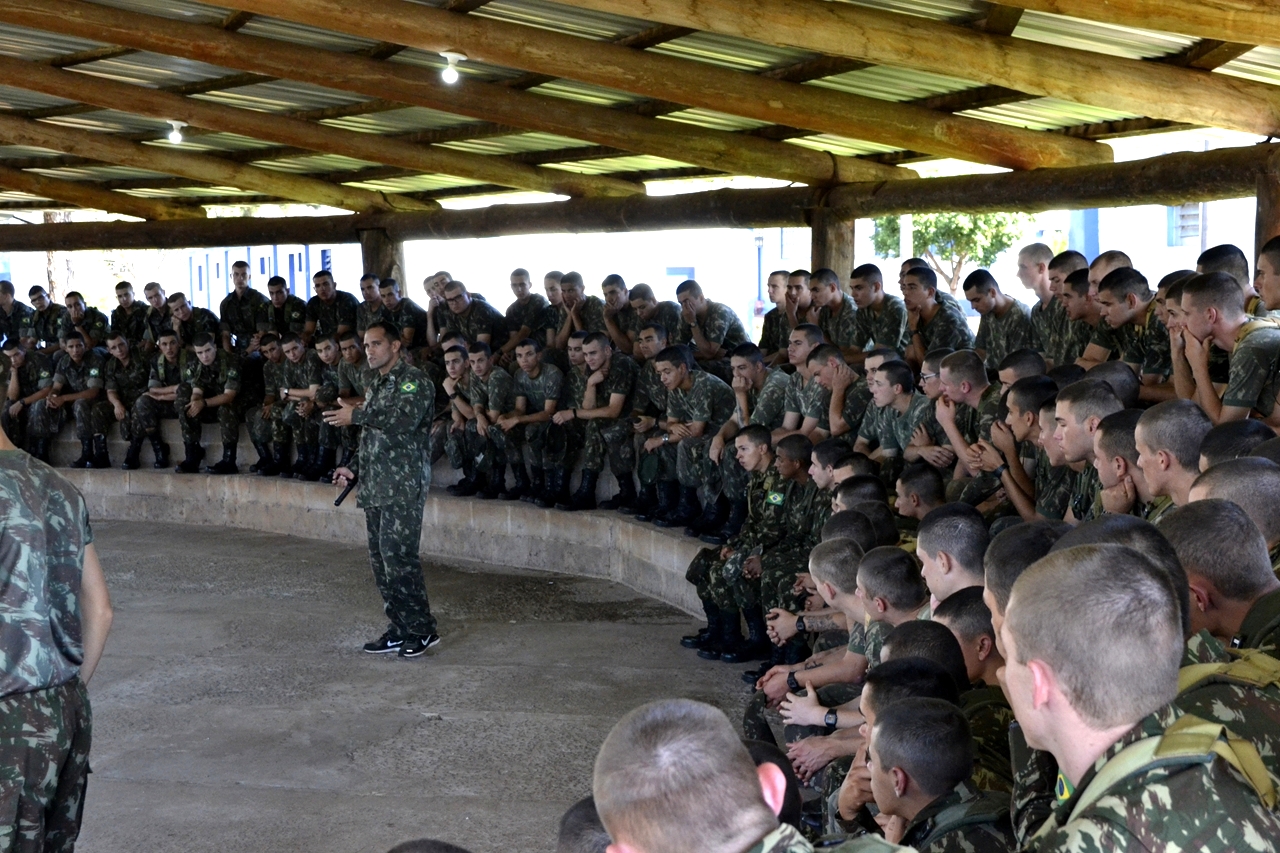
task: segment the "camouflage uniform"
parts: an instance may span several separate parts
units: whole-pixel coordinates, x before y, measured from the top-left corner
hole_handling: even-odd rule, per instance
[[[1051,296],[1047,301],[1037,301],[1029,310],[1032,337],[1030,345],[1055,365],[1060,363],[1055,357],[1061,344],[1065,329],[1066,316],[1064,305],[1055,297]]]
[[[1047,454],[1043,449],[1037,448],[1036,463],[1034,471],[1035,511],[1046,519],[1063,520],[1070,502],[1076,474],[1065,466],[1052,467]]]
[[[355,327],[356,334],[363,340],[364,333],[373,323],[388,320],[390,315],[381,301],[371,304],[366,301],[361,301],[357,308]],[[415,339],[415,345],[423,342]]]
[[[312,417],[318,432],[318,441],[321,448],[337,448],[343,446],[343,437],[344,429],[328,425],[323,418],[323,412],[340,408],[337,403],[339,392],[339,366],[344,362],[340,359],[334,366],[327,364],[317,357],[320,385],[315,397],[315,407]]]
[[[902,840],[903,844],[923,853],[1007,853],[1015,848],[1008,808],[1008,797],[982,790],[963,781],[951,792],[936,799],[915,815],[908,824]]]
[[[1145,738],[1159,737],[1183,715],[1175,707],[1167,706],[1146,717],[1105,751],[1080,781],[1072,795],[1053,805],[1050,817],[1033,838],[1024,841],[1026,849],[1034,851],[1066,851],[1070,853],[1112,850],[1196,850],[1208,853],[1274,850],[1274,839],[1280,837],[1280,817],[1262,805],[1256,792],[1232,766],[1216,755],[1207,760],[1166,761],[1150,769],[1127,776],[1110,787],[1104,796],[1071,816],[1081,795],[1106,764],[1126,747]]]
[[[786,823],[780,825],[751,847],[744,853],[813,853],[813,847],[798,830]]]
[[[24,320],[19,333],[22,338],[35,339],[37,347],[44,348],[58,345],[72,329],[70,314],[65,306],[52,303],[43,311],[32,311]]]
[[[792,591],[796,576],[807,569],[809,551],[819,542],[818,535],[830,514],[830,493],[817,487],[811,479],[802,484],[791,482],[785,504],[784,535],[773,546],[765,549],[761,557],[760,604],[766,613],[774,607],[794,611],[800,603]]]
[[[977,335],[974,341],[974,348],[985,353],[984,363],[989,371],[994,371],[1008,354],[1019,349],[1032,347],[1034,343],[1034,336],[1029,308],[1015,299],[1003,316],[998,316],[994,310],[988,313],[981,318]]]
[[[107,315],[95,307],[87,306],[79,324],[69,321],[69,331],[74,330],[78,327],[84,331],[86,346],[90,348],[104,347],[106,339],[110,330],[110,321]]]
[[[845,389],[843,404],[841,408],[841,418],[848,427],[846,435],[851,435],[856,438],[862,427],[863,421],[871,404],[871,395],[865,377],[859,377],[856,382]]]
[[[1280,589],[1265,595],[1254,603],[1231,642],[1232,649],[1258,649],[1276,657],[1280,643]]]
[[[1013,783],[1009,746],[1009,726],[1015,719],[1002,689],[998,686],[978,684],[960,694],[960,705],[968,722],[976,754],[972,785],[984,791],[1011,792]],[[1008,800],[1006,796],[1006,814]]]
[[[939,309],[932,319],[926,322],[922,317],[918,323],[917,330],[922,337],[925,353],[934,349],[948,347],[954,349],[972,349],[974,345],[974,337],[963,312],[953,298],[945,302],[939,294],[938,301]]]
[[[1264,417],[1269,417],[1274,409],[1277,393],[1280,389],[1280,380],[1277,375],[1280,367],[1280,326],[1269,323],[1254,329],[1242,329],[1244,335],[1237,335],[1235,347],[1229,356],[1229,380],[1222,394],[1222,405],[1256,409]]]
[[[587,470],[601,471],[607,453],[610,468],[617,479],[630,475],[635,467],[634,431],[629,417],[630,403],[640,368],[634,360],[621,353],[616,352],[611,355],[608,375],[596,388],[596,408],[608,406],[612,394],[622,394],[625,398],[621,416],[613,419],[597,418],[586,421],[582,467]]]
[[[219,314],[221,319],[220,330],[230,335],[235,350],[242,354],[246,351],[254,334],[269,332],[270,324],[268,313],[271,306],[270,300],[261,293],[248,287],[241,297],[233,290],[220,303]]]
[[[729,385],[710,373],[696,371],[689,374],[691,386],[687,391],[678,388],[669,392],[667,414],[669,419],[685,423],[703,422],[706,426],[701,436],[685,438],[672,447],[666,444],[674,453],[676,460],[676,478],[683,487],[694,488],[705,485],[708,497],[718,494],[720,488],[719,467],[711,463],[708,452],[712,438],[733,415],[736,405],[734,394]]]
[[[295,446],[315,446],[319,444],[320,405],[315,406],[309,416],[304,417],[298,412],[299,402],[282,402],[278,400],[272,411],[279,409],[279,414],[272,419],[272,440],[278,445],[286,445],[291,439]],[[313,350],[306,350],[297,364],[285,359],[282,365],[283,383],[279,388],[287,388],[292,391],[306,391],[313,385],[321,385],[323,364]]]
[[[177,412],[173,401],[158,401],[143,393],[135,403],[133,414],[134,427],[140,435],[153,435],[159,428],[159,419],[164,418],[177,418]],[[148,389],[155,388],[165,388],[181,384],[187,358],[195,357],[180,349],[177,360],[173,363],[169,363],[162,353],[155,353],[149,361]]]
[[[90,399],[78,399],[70,406],[76,425],[76,437],[83,442],[90,441],[94,435],[105,435],[108,426],[114,419],[112,409],[101,392],[104,385],[104,360],[96,351],[88,350],[78,365],[65,352],[56,358],[52,385],[61,387],[59,394],[79,393],[88,389],[98,389],[97,395]],[[54,439],[65,423],[69,406],[64,404],[56,409],[49,408],[47,398],[33,405],[28,424],[33,437],[41,439]]]
[[[338,364],[338,395],[342,398],[354,397],[363,398],[369,381],[373,378],[366,359],[363,355],[360,362],[354,365],[349,363],[344,359]],[[354,451],[358,448],[359,428],[353,425],[342,429],[343,438],[342,443],[345,449]],[[432,464],[443,452],[443,432],[439,446],[433,445]],[[444,412],[447,416],[450,407],[447,395],[444,401]],[[438,397],[441,392],[440,383],[434,382]],[[439,405],[437,405],[437,415],[439,412]]]
[[[704,338],[710,343],[719,346],[724,354],[710,359],[698,359],[700,366],[726,382],[731,381],[731,371],[728,354],[739,344],[748,342],[748,338],[742,325],[736,314],[726,305],[708,300],[706,316],[697,323]],[[693,346],[693,328],[682,316],[677,334],[673,343]]]
[[[290,334],[301,335],[305,330],[308,312],[307,303],[297,296],[291,294],[286,297],[283,307],[276,308],[273,303],[268,306],[268,317],[269,331],[279,336]]]
[[[1155,314],[1155,300],[1151,301],[1141,326],[1126,325],[1123,329],[1117,330],[1120,358],[1127,363],[1137,365],[1139,376],[1155,375],[1163,380],[1168,378],[1172,372],[1171,348],[1168,330]]]
[[[956,427],[968,443],[972,444],[980,439],[991,442],[991,427],[999,413],[1001,392],[999,385],[991,384],[982,395],[977,406],[972,407],[962,403],[956,405]],[[959,481],[964,484],[958,500],[975,505],[986,499],[1000,487],[1000,479],[991,472],[982,472],[970,479]]]
[[[784,309],[780,307],[775,307],[766,313],[763,318],[761,334],[758,346],[767,357],[776,352],[785,351],[788,345],[790,329],[789,317]]]
[[[391,322],[401,331],[412,329],[414,333],[411,346],[420,347],[425,344],[427,335],[428,316],[426,310],[417,305],[413,300],[406,298],[401,298],[394,309],[384,306],[382,310],[384,317]],[[504,341],[494,341],[494,349],[506,342]],[[359,320],[357,311],[357,325]]]
[[[284,414],[286,405],[279,400],[279,390],[289,384],[286,371],[287,359],[282,358],[278,364],[268,359],[263,359],[263,381],[268,396],[276,399],[269,413],[264,413],[265,404],[251,408],[246,415],[246,424],[252,440],[256,444],[267,444],[272,441],[277,430],[277,425]]]
[[[375,372],[367,388],[364,405],[353,410],[353,423],[361,427],[360,449],[348,465],[359,478],[357,504],[365,510],[371,566],[389,624],[386,632],[394,639],[425,638],[436,632],[436,621],[431,614],[419,555],[425,501],[431,478],[426,446],[435,390],[422,372],[400,359],[387,373]]]
[[[1090,521],[1094,516],[1099,504],[1098,498],[1101,487],[1101,482],[1096,469],[1092,464],[1087,464],[1085,468],[1077,474],[1072,489],[1069,505],[1077,522]]]
[[[18,369],[19,394],[24,399],[51,385],[53,381],[53,368],[51,358],[34,350],[25,353],[25,361],[22,367]],[[24,446],[31,411],[31,407],[24,406],[16,418],[11,417],[9,410],[14,401],[6,401],[0,409],[0,424],[16,446]]]
[[[859,312],[856,303],[850,295],[840,292],[841,306],[839,312],[833,315],[829,307],[819,308],[817,324],[828,342],[842,349],[846,349],[856,346],[857,336],[857,316]]]
[[[334,299],[327,303],[318,296],[313,296],[306,304],[306,321],[315,323],[314,336],[318,337],[327,334],[337,334],[341,325],[354,330],[359,302],[352,294],[342,291],[335,291]]]
[[[154,344],[158,341],[161,334],[172,329],[171,320],[171,312],[166,302],[158,312],[148,304],[144,319],[146,327],[144,333],[144,340]]]
[[[735,408],[735,418],[740,422],[763,425],[772,431],[781,427],[785,417],[785,402],[789,375],[779,368],[769,368],[764,384],[758,392],[754,387],[747,390],[748,412],[742,412],[740,408]],[[748,475],[737,460],[733,440],[728,440],[721,455],[720,464],[721,491],[731,502],[745,499]]]
[[[478,299],[473,297],[471,303],[461,315],[448,311],[444,328],[438,330],[443,331],[460,332],[469,342],[476,342],[482,334],[490,336],[490,344],[494,350],[507,342],[508,335],[504,316],[489,304]]]
[[[1055,364],[1074,364],[1084,353],[1097,331],[1085,320],[1075,320],[1065,319],[1062,338],[1059,343],[1061,356],[1064,360],[1060,362],[1055,359]]]
[[[781,476],[771,464],[765,472],[752,472],[747,493],[748,516],[739,533],[729,539],[725,546],[734,552],[726,561],[720,558],[721,547],[702,548],[687,568],[686,579],[694,585],[700,600],[713,600],[721,609],[736,610],[758,607],[760,603],[760,582],[742,576],[742,563],[751,554],[770,547],[780,541],[784,533],[785,506],[792,484]]]
[[[789,377],[783,410],[787,413],[799,413],[802,424],[806,418],[817,418],[817,428],[830,432],[830,405],[831,393],[818,382],[816,376],[807,380],[798,371]]]
[[[478,420],[470,419],[466,426],[466,445],[479,470],[488,473],[500,470],[510,461],[518,461],[518,457],[506,434],[491,421],[486,438],[478,433]],[[503,368],[493,365],[488,376],[483,379],[472,373],[469,388],[470,403],[476,408],[487,412],[507,413],[514,409],[514,383],[509,373]]]
[[[643,322],[641,326],[653,323],[658,323],[666,329],[668,342],[678,342],[682,321],[682,312],[678,303],[670,301],[657,302],[655,311],[650,320]]]
[[[654,417],[659,423],[666,419],[668,393],[659,378],[652,361],[647,361],[639,365],[632,402],[633,415]],[[652,451],[644,450],[642,446],[638,452],[637,476],[642,485],[648,486],[660,481],[676,480],[676,454],[669,444],[665,444]],[[641,440],[661,436],[662,432],[656,427],[640,436]]]
[[[221,441],[224,446],[235,445],[239,442],[240,411],[235,400],[227,404],[212,406],[206,405],[194,419],[185,409],[192,400],[193,392],[198,387],[206,400],[228,392],[238,392],[240,385],[239,358],[222,350],[218,350],[213,364],[205,366],[194,356],[188,357],[183,372],[183,381],[178,390],[175,404],[184,444],[200,444],[202,423],[211,423],[216,420],[220,424]]]
[[[118,306],[112,311],[110,321],[111,332],[123,335],[128,342],[132,351],[138,351],[141,344],[145,338],[147,329],[146,317],[149,307],[145,302],[134,301],[128,310]]]
[[[510,446],[509,462],[519,465],[523,461],[536,468],[544,468],[563,463],[564,443],[560,436],[555,434],[562,432],[562,428],[549,420],[545,422],[517,425],[505,434]],[[516,399],[523,397],[526,401],[525,414],[536,414],[544,411],[546,401],[555,400],[558,404],[562,394],[564,377],[560,369],[551,364],[542,364],[537,378],[531,378],[523,368],[516,372],[513,383],[513,394]]]
[[[505,318],[508,335],[513,332],[519,332],[521,328],[528,327],[530,331],[529,336],[545,344],[545,327],[543,320],[550,305],[543,295],[532,293],[523,300],[513,301],[506,311]],[[540,330],[544,331],[544,336],[540,339],[535,334]],[[506,339],[500,343],[505,344]]]
[[[7,340],[21,337],[22,329],[30,325],[30,318],[34,311],[29,305],[14,299],[11,312],[7,314],[0,308],[0,342]]]
[[[581,329],[590,332],[596,332],[607,333],[607,327],[605,321],[605,303],[601,298],[593,295],[584,296],[582,304],[578,311],[578,315],[581,321]]]
[[[127,367],[114,357],[108,358],[105,369],[104,389],[109,392],[114,391],[124,407],[126,414],[123,420],[118,421],[120,435],[123,440],[128,441],[142,437],[143,432],[139,430],[134,414],[137,402],[145,395],[151,371],[149,363],[138,354],[131,353]],[[114,409],[111,418],[114,420]]]
[[[203,308],[191,307],[191,317],[186,321],[181,323],[178,332],[182,347],[191,347],[197,335],[208,333],[216,342],[219,338],[221,323],[213,312]]]
[[[0,580],[4,669],[0,679],[0,766],[5,768],[6,783],[0,791],[0,811],[7,825],[0,827],[0,848],[16,851],[72,851],[78,834],[87,779],[92,732],[92,711],[79,671],[84,658],[79,598],[85,547],[94,541],[87,511],[81,494],[46,465],[20,451],[0,452]]]
[[[885,293],[879,311],[869,306],[859,310],[855,319],[855,332],[853,345],[861,349],[868,349],[872,344],[890,347],[903,354],[910,342],[910,335],[907,325],[907,311],[905,305],[899,297]]]

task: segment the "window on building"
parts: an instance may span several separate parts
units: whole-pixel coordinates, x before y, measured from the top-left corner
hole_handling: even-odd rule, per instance
[[[1167,242],[1169,246],[1180,246],[1199,241],[1201,229],[1201,206],[1197,203],[1187,203],[1182,205],[1167,207],[1167,221],[1168,225]]]

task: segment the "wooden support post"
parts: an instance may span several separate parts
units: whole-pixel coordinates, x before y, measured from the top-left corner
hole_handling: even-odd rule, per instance
[[[1273,157],[1259,174],[1257,180],[1255,234],[1254,260],[1267,240],[1280,236],[1280,163]]]
[[[402,293],[407,291],[407,284],[404,277],[404,262],[403,243],[392,238],[385,229],[375,228],[358,231],[362,257],[363,269],[366,274],[371,273],[382,279],[392,278],[400,282]]]
[[[853,219],[842,218],[826,207],[818,207],[812,211],[811,228],[811,271],[826,267],[834,270],[840,278],[841,288],[845,289],[850,274],[854,267],[854,237],[855,223]]]

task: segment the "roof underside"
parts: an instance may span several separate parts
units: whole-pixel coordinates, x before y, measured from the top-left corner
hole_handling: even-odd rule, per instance
[[[141,50],[109,51],[113,44],[6,24],[0,28],[0,55],[141,87],[166,89],[223,106],[303,118],[324,125],[590,176],[604,175],[639,182],[723,173],[652,154],[620,150],[580,139],[504,125],[285,79],[247,80],[244,71]],[[900,67],[868,65],[811,79],[785,78],[808,86],[899,103],[912,103],[989,122],[1097,140],[1191,126],[1079,103],[1010,93],[992,98],[981,82]],[[929,156],[874,141],[812,132],[705,109],[662,105],[632,93],[565,79],[530,80],[524,71],[467,60],[459,68],[470,79],[509,84],[530,94],[648,115],[660,121],[753,135],[786,144],[898,166],[928,160]],[[205,153],[268,170],[304,175],[347,186],[429,200],[518,192],[473,178],[414,170],[337,154],[289,148],[267,139],[187,128],[179,151]],[[18,145],[0,145],[0,165],[70,182],[87,182],[133,196],[189,204],[254,204],[280,201],[279,197],[47,149]],[[262,16],[244,15],[228,28],[229,8],[178,0],[108,0],[97,5],[213,27],[336,53],[360,53],[393,64],[440,70],[446,64],[440,55]],[[1025,10],[1009,34],[1016,38],[1136,60],[1160,61],[1196,50],[1199,40],[1190,36],[1141,30]],[[0,112],[61,127],[119,135],[151,146],[170,147],[166,120],[115,109],[104,109],[10,85],[0,85]],[[469,0],[466,14],[613,43],[652,30],[657,23],[536,0]],[[820,58],[817,54],[714,33],[677,31],[677,36],[645,48],[654,53],[752,74],[789,69]],[[991,3],[959,0],[859,0],[853,4],[969,26],[991,14]],[[1246,46],[1235,58],[1207,71],[1280,87],[1280,48]],[[68,207],[34,195],[0,186],[0,209]],[[458,9],[459,0],[427,0],[423,5]]]

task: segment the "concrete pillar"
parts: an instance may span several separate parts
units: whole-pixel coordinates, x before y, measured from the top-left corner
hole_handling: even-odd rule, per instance
[[[384,229],[359,230],[364,273],[376,274],[380,279],[393,278],[401,282],[403,293],[405,288],[403,242],[393,241]]]
[[[826,267],[834,270],[839,276],[844,288],[854,267],[854,220],[841,220],[827,208],[819,207],[813,210],[811,217],[811,271]]]
[[[1254,259],[1262,247],[1270,239],[1280,235],[1280,166],[1273,157],[1268,167],[1259,172],[1257,181],[1255,238]]]

